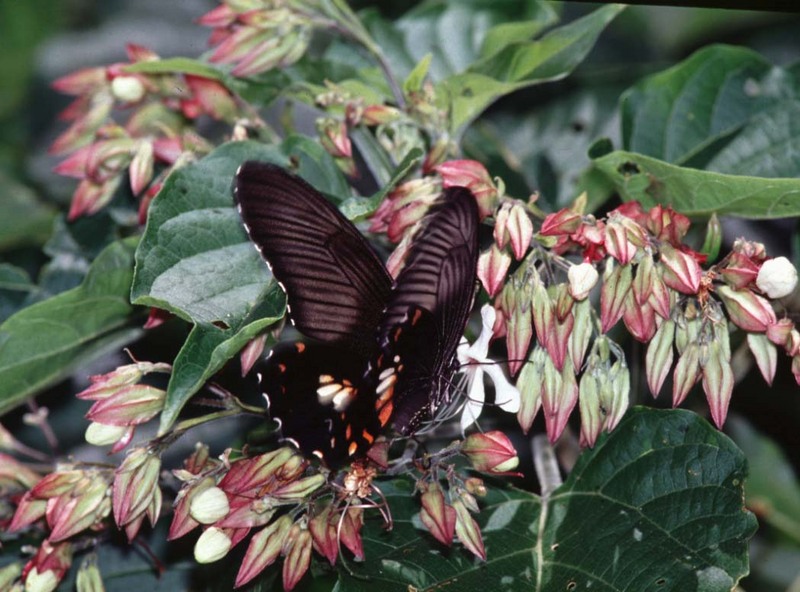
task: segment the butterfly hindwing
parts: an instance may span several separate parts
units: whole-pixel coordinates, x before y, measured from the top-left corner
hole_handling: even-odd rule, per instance
[[[302,179],[272,164],[249,161],[240,167],[235,180],[234,193],[243,220],[249,235],[287,293],[291,319],[303,335],[325,342],[340,344],[367,356],[373,355],[376,346],[374,336],[391,289],[391,279],[377,255],[358,230],[319,192]]]
[[[336,466],[356,454],[365,452],[381,430],[374,409],[374,389],[362,378],[366,368],[366,361],[353,353],[333,345],[314,342],[308,343],[294,343],[284,342],[275,347],[268,358],[258,363],[256,368],[262,388],[268,399],[270,415],[280,422],[283,436],[292,441],[307,455],[314,454],[324,459],[329,466]]]

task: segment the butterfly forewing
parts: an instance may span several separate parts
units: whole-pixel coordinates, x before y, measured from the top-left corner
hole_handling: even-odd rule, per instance
[[[406,435],[414,432],[421,421],[429,417],[447,395],[449,382],[456,367],[453,360],[471,308],[475,290],[478,244],[477,239],[478,217],[477,205],[471,192],[463,188],[451,188],[446,191],[441,202],[431,211],[423,227],[415,237],[404,267],[397,279],[381,323],[379,334],[381,354],[375,371],[386,375],[391,367],[397,375],[389,393],[378,393],[377,406],[382,423],[390,421],[397,431]]]
[[[243,164],[237,173],[234,191],[241,215],[249,235],[287,293],[291,319],[303,335],[328,343],[343,345],[368,357],[376,351],[375,334],[391,289],[391,279],[380,260],[359,231],[320,193],[306,182],[275,165],[250,161]]]

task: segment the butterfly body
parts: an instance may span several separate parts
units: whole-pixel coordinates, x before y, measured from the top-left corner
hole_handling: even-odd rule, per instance
[[[404,266],[394,282],[365,238],[324,196],[301,179],[271,164],[246,162],[237,173],[234,190],[245,228],[287,294],[289,316],[299,331],[311,340],[304,344],[280,344],[259,368],[261,383],[270,402],[270,414],[281,421],[283,434],[305,452],[316,454],[332,467],[365,452],[377,437],[391,429],[403,436],[413,435],[450,397],[450,380],[458,365],[455,353],[473,302],[478,249],[477,240],[478,210],[473,196],[466,188],[449,188],[427,216],[413,241]]]

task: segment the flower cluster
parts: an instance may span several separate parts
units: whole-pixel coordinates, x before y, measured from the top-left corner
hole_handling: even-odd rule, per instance
[[[573,409],[580,403],[582,444],[592,446],[601,431],[615,428],[627,408],[630,375],[622,349],[608,337],[620,319],[633,338],[648,345],[645,364],[648,386],[655,397],[671,374],[673,404],[678,407],[698,381],[702,385],[716,426],[724,424],[733,386],[729,333],[736,327],[747,333],[747,343],[766,381],[772,383],[779,348],[792,357],[792,371],[800,384],[800,334],[789,319],[777,319],[770,301],[791,294],[797,283],[797,271],[786,258],[767,258],[763,245],[739,239],[725,258],[703,270],[707,257],[683,243],[690,228],[690,219],[668,207],[656,206],[646,211],[636,202],[625,203],[601,219],[568,208],[543,217],[537,234],[533,228],[534,207],[521,201],[503,197],[502,182],[494,183],[481,163],[464,160],[444,162],[433,168],[435,174],[404,182],[392,191],[373,216],[370,231],[387,233],[390,240],[401,242],[386,264],[394,276],[400,268],[414,229],[443,188],[459,185],[470,188],[477,197],[482,215],[494,218],[494,242],[479,257],[477,275],[495,307],[491,338],[505,337],[511,371],[522,399],[500,395],[501,401],[513,400],[507,411],[515,411],[525,433],[542,408],[549,438],[554,442],[561,434]],[[471,380],[461,427],[474,422],[483,404],[483,388],[471,388],[482,381]],[[490,337],[481,337],[475,345],[482,344],[483,352],[468,359],[465,347],[459,350],[461,366],[469,376],[485,357]],[[717,244],[722,240],[718,224],[712,219],[708,232]],[[588,297],[599,283],[599,318]],[[503,380],[492,376],[499,393],[510,393]],[[520,262],[509,276],[513,261]]]
[[[85,438],[88,443],[98,446],[113,445],[110,453],[115,453],[125,448],[133,438],[136,426],[148,421],[160,413],[163,408],[166,392],[161,389],[139,383],[142,377],[153,372],[170,372],[171,368],[168,364],[160,363],[137,362],[123,366],[107,374],[90,377],[91,386],[76,395],[79,399],[96,401],[85,415],[91,422],[86,431]]]
[[[57,91],[77,97],[60,116],[71,124],[53,143],[49,150],[54,154],[67,157],[54,169],[57,173],[81,180],[72,198],[69,219],[95,213],[110,202],[127,171],[133,196],[142,196],[140,204],[140,222],[144,221],[148,204],[157,193],[171,168],[179,163],[183,155],[192,155],[209,151],[212,146],[191,128],[189,123],[202,115],[233,123],[239,110],[233,95],[217,80],[194,74],[147,74],[128,70],[133,66],[159,60],[155,53],[141,46],[127,45],[129,62],[82,69],[58,79],[52,84]],[[117,122],[124,112],[130,112],[123,124]]]

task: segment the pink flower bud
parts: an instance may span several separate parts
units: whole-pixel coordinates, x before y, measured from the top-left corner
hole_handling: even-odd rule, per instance
[[[798,385],[800,385],[800,355],[795,355],[792,360],[791,369],[792,372]]]
[[[472,517],[464,504],[460,499],[455,499],[452,505],[456,513],[456,525],[455,530],[460,542],[471,552],[477,557],[482,560],[486,561],[486,553],[479,526]]]
[[[674,371],[673,378],[673,406],[676,407],[681,404],[699,378],[700,372],[700,346],[695,342],[690,342],[679,358]]]
[[[75,96],[91,94],[104,87],[107,83],[106,70],[104,67],[90,67],[81,69],[61,77],[51,83],[52,88],[61,93]]]
[[[336,158],[350,158],[352,155],[352,146],[347,132],[347,128],[344,122],[325,119],[320,122],[318,126],[318,130],[320,134],[320,140],[322,145],[330,154]]]
[[[623,315],[623,307],[632,283],[632,268],[631,264],[616,266],[609,261],[605,270],[601,292],[601,329],[603,333],[607,333]]]
[[[541,226],[540,233],[545,236],[554,236],[569,235],[577,231],[582,222],[582,216],[577,212],[565,208],[555,213],[547,215],[543,221]]]
[[[478,204],[481,219],[490,215],[494,209],[499,193],[497,188],[485,167],[479,162],[472,160],[451,160],[438,165],[435,170],[440,174],[444,188],[463,186],[471,190],[475,197]]]
[[[740,289],[748,287],[755,280],[758,275],[759,267],[749,258],[738,252],[732,252],[729,256],[727,265],[721,269],[719,273],[723,280],[729,285],[735,289]]]
[[[753,333],[748,333],[747,338],[747,342],[750,350],[753,354],[760,371],[768,385],[772,385],[776,370],[777,362],[777,348],[770,341],[766,335]]]
[[[319,473],[300,479],[292,481],[272,491],[271,496],[284,500],[302,500],[321,487],[326,481],[325,476]]]
[[[702,272],[696,260],[690,255],[665,244],[660,248],[661,259],[661,263],[663,270],[663,281],[670,287],[682,293],[691,295],[698,294]]]
[[[52,592],[63,578],[72,563],[72,545],[68,543],[51,544],[49,540],[44,540],[34,556],[25,566],[22,573],[26,592]]]
[[[778,346],[785,347],[789,339],[791,332],[794,327],[794,324],[791,319],[784,318],[778,320],[774,323],[769,325],[766,330],[766,336],[771,342]]]
[[[127,457],[115,472],[112,500],[114,517],[117,525],[124,526],[143,516],[150,506],[158,486],[158,480],[161,463],[160,458],[149,450],[143,448],[139,448],[131,451]]]
[[[342,542],[354,555],[357,560],[361,561],[364,557],[363,541],[361,535],[361,530],[363,526],[363,509],[359,507],[351,507],[350,506],[345,513],[341,523],[340,537]]]
[[[488,251],[486,251],[479,256],[477,272],[478,277],[490,297],[494,297],[502,286],[511,262],[511,257],[506,253],[493,244]]]
[[[643,343],[648,343],[656,331],[656,327],[655,312],[648,302],[641,304],[637,303],[633,290],[628,293],[623,309],[623,321],[633,337]]]
[[[443,493],[440,486],[435,483],[428,486],[427,490],[421,495],[421,504],[420,519],[432,535],[440,542],[449,547],[452,543],[455,532],[456,516],[456,512],[450,505],[446,504]]]
[[[265,527],[253,536],[243,559],[236,578],[235,587],[240,587],[249,582],[275,561],[280,553],[286,537],[292,524],[288,515],[284,515]]]
[[[139,142],[129,167],[129,174],[132,193],[136,196],[140,195],[146,188],[152,179],[154,170],[154,159],[153,146],[151,142],[143,140]]]
[[[673,346],[675,331],[675,322],[671,320],[665,320],[657,330],[647,349],[645,366],[648,385],[653,396],[657,397],[671,369],[674,357]]]
[[[520,394],[520,408],[517,415],[518,421],[524,433],[527,434],[541,406],[541,400],[543,389],[543,376],[545,361],[547,354],[543,347],[537,346],[533,350],[527,363],[523,366],[516,384]]]
[[[463,442],[460,449],[469,459],[475,469],[482,472],[499,474],[513,471],[518,465],[519,461],[516,451],[508,437],[500,431],[492,431],[485,433],[478,433],[468,436]]]
[[[556,369],[561,371],[567,359],[568,355],[567,351],[574,324],[574,318],[571,313],[561,321],[556,320],[549,327],[550,331],[546,341],[546,348],[551,358]]]
[[[203,77],[194,75],[185,74],[184,78],[194,98],[201,107],[203,112],[218,120],[231,121],[235,118],[237,111],[236,104],[231,94],[225,86],[218,81]]]
[[[525,285],[516,290],[509,290],[512,309],[506,323],[506,339],[509,358],[508,367],[512,376],[517,373],[525,361],[533,334],[533,322],[530,289]]]
[[[548,438],[552,444],[559,438],[567,424],[568,418],[578,401],[579,387],[573,370],[571,361],[567,360],[568,362],[559,373],[554,364],[546,362],[544,376],[545,374],[544,388],[542,396],[542,404]]]
[[[311,533],[314,550],[326,558],[331,566],[335,565],[338,554],[338,539],[337,535],[338,515],[333,509],[333,505],[328,505],[323,511],[315,515],[309,522],[309,530]]]
[[[88,420],[108,425],[124,426],[137,425],[150,420],[162,410],[167,392],[147,385],[135,384],[123,388],[111,395],[94,403],[86,415]]]
[[[636,253],[636,246],[628,240],[627,231],[626,227],[621,222],[621,217],[611,215],[605,226],[605,237],[604,244],[609,255],[613,257],[622,265],[628,264],[633,258]]]
[[[730,362],[726,359],[723,351],[718,342],[714,341],[708,344],[708,358],[703,368],[703,378],[702,383],[709,405],[713,421],[720,430],[725,421],[734,383],[734,377]]]
[[[301,528],[297,534],[286,554],[282,571],[284,591],[288,591],[292,590],[308,570],[310,563],[312,548],[312,540],[311,533],[305,528]]]
[[[576,303],[573,308],[573,314],[574,322],[568,345],[568,353],[573,363],[573,368],[576,375],[580,373],[588,346],[591,339],[593,329],[592,320],[592,307],[591,303],[587,298]]]
[[[716,291],[726,308],[731,321],[745,331],[760,333],[765,331],[772,324],[777,322],[775,314],[769,302],[749,290],[735,290],[725,285],[717,287]]]
[[[500,248],[504,248],[507,242],[510,240],[515,259],[521,260],[527,251],[533,236],[533,226],[522,202],[516,201],[504,201],[496,214],[494,233],[495,241]]]

